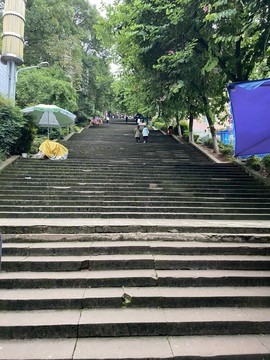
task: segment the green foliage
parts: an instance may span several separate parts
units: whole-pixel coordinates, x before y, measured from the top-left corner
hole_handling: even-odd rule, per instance
[[[262,162],[260,158],[256,156],[252,156],[248,158],[246,164],[247,166],[256,171],[260,171],[262,167]]]
[[[188,121],[184,120],[182,120],[178,123],[180,123],[181,131],[184,136],[185,131],[186,132],[189,132],[189,125]]]
[[[197,143],[199,142],[199,135],[195,134],[194,135],[194,142]]]
[[[18,107],[14,106],[11,102],[0,97],[0,147],[1,157],[5,157],[9,155],[15,155],[27,150],[32,138],[30,134],[29,125]]]
[[[189,142],[189,130],[187,129],[183,131],[182,132],[182,137],[185,142]]]
[[[166,131],[167,127],[166,121],[163,119],[159,117],[159,118],[152,120],[152,124],[156,129]]]
[[[65,75],[62,70],[54,68],[44,69],[31,69],[31,70],[19,73],[17,85],[17,104],[23,108],[32,105],[41,103],[48,104],[53,104],[62,107],[74,113],[77,109],[77,95],[75,90],[67,79],[65,79]]]
[[[263,157],[262,162],[263,166],[268,173],[270,173],[270,155],[266,155],[268,156]]]
[[[226,144],[221,143],[223,142],[219,142],[219,147],[220,153],[224,155],[233,156],[234,152],[234,148],[233,145],[229,144],[228,145]]]
[[[96,27],[100,17],[95,6],[90,5],[88,0],[49,0],[28,0],[26,6],[26,13],[25,36],[27,40],[24,52],[25,66],[35,65],[43,61],[48,61],[50,65],[49,69],[30,70],[26,72],[18,73],[17,104],[22,107],[39,103],[47,103],[59,105],[73,112],[82,111],[89,115],[98,110],[102,112],[106,111],[112,100],[111,84],[113,80],[110,73],[107,49],[103,48],[97,37]]]
[[[207,139],[204,143],[206,146],[213,149],[214,145],[213,140],[214,139],[211,138]]]

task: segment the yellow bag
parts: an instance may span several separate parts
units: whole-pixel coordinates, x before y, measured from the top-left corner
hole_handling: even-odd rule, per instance
[[[47,139],[40,145],[39,150],[41,152],[45,155],[50,159],[52,160],[56,160],[67,159],[68,153],[68,149],[66,148],[62,145],[57,142],[52,141]]]

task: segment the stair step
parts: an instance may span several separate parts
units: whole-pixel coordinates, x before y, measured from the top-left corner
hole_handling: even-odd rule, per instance
[[[8,212],[0,211],[0,218],[42,218],[46,219],[55,218],[89,218],[98,219],[96,218],[105,219],[173,219],[182,219],[215,220],[252,220],[250,221],[259,220],[270,220],[270,213],[264,213],[260,214],[256,213],[250,214],[244,212],[242,213],[195,213],[184,213],[166,212],[168,213],[160,212],[133,212],[129,213],[125,212],[100,212],[96,213],[84,212],[46,212],[42,211],[38,212],[29,212],[25,211],[19,212],[12,211]]]
[[[265,360],[269,358],[270,346],[270,335],[258,335],[216,336],[212,335],[210,336],[163,336],[153,337],[149,336],[129,337],[107,337],[105,342],[102,338],[76,338],[39,339],[23,340],[19,339],[11,340],[1,340],[0,359],[11,360],[42,360],[46,359],[57,360],[81,359],[96,360],[132,360],[130,359],[145,360],[149,359],[156,360],[197,360],[201,359],[208,360],[214,359],[239,360]]]
[[[134,270],[114,270],[70,272],[2,272],[0,275],[0,287],[3,289],[12,289],[19,288],[23,289],[52,288],[90,288],[105,287],[119,287],[119,285],[131,287],[153,287],[157,286],[166,287],[195,287],[224,286],[261,286],[270,286],[270,271],[213,270],[163,270],[141,269]]]
[[[123,213],[127,214],[134,213],[166,213],[170,213],[177,214],[177,212],[182,213],[212,213],[215,211],[221,214],[225,213],[236,214],[242,213],[247,214],[253,214],[255,212],[264,216],[270,216],[270,208],[262,207],[225,207],[227,208],[219,207],[219,208],[205,205],[201,206],[189,206],[185,207],[181,206],[150,206],[152,207],[144,206],[107,206],[103,205],[99,206],[93,206],[92,204],[84,205],[75,205],[71,206],[65,205],[44,205],[40,203],[39,205],[6,205],[4,206],[0,204],[1,213],[8,212],[19,212],[38,213],[42,212],[47,213],[72,213],[70,212],[79,213],[87,213],[91,214],[104,213],[108,212],[109,213]]]
[[[270,256],[222,255],[156,255],[146,254],[142,255],[138,254],[131,255],[127,254],[121,255],[69,256],[11,256],[2,258],[2,271],[9,271],[63,271],[96,270],[102,270],[108,267],[112,269],[136,269],[143,268],[147,269],[152,268],[165,270],[168,269],[218,269],[223,270],[227,269],[252,270],[268,270],[270,267]]]
[[[256,244],[224,243],[220,241],[217,243],[182,241],[164,241],[152,240],[151,242],[139,240],[133,241],[125,241],[127,240],[117,241],[85,241],[81,243],[75,242],[49,242],[33,242],[19,243],[8,243],[5,238],[2,250],[3,256],[17,256],[64,255],[92,255],[127,254],[144,254],[191,255],[201,255],[208,254],[225,255],[237,253],[237,255],[270,255],[270,244],[264,243]]]
[[[8,289],[0,290],[0,307],[1,311],[8,310],[62,309],[99,308],[116,307],[114,308],[129,307],[135,308],[146,307],[168,307],[187,308],[194,307],[198,308],[205,307],[213,308],[217,306],[227,307],[234,306],[267,308],[270,304],[269,293],[269,287],[256,287],[256,291],[251,287],[228,287],[191,287],[179,288],[161,287],[121,288],[117,287],[107,288],[65,288],[65,290],[59,288],[49,289],[45,288],[37,289]]]
[[[134,244],[135,241],[138,246],[142,245],[153,246],[160,241],[166,247],[167,243],[173,247],[175,242],[182,243],[183,248],[190,244],[195,249],[200,246],[217,247],[223,246],[227,247],[237,247],[240,252],[239,247],[254,249],[256,248],[268,250],[270,242],[270,234],[267,233],[267,228],[248,228],[244,227],[230,228],[220,226],[216,229],[222,232],[213,232],[214,228],[201,228],[196,222],[194,223],[197,233],[191,232],[190,234],[184,231],[191,228],[183,227],[167,228],[167,231],[159,232],[147,232],[147,229],[153,230],[152,226],[157,230],[165,230],[158,226],[148,224],[148,227],[144,227],[130,226],[130,232],[121,232],[123,228],[115,226],[117,232],[113,231],[109,232],[102,232],[103,228],[80,227],[80,231],[73,232],[73,227],[69,227],[70,233],[62,233],[58,230],[67,230],[67,228],[53,226],[54,234],[49,231],[51,228],[45,226],[41,227],[42,233],[38,232],[39,228],[23,227],[17,226],[19,231],[24,231],[25,233],[21,233],[9,234],[5,232],[3,236],[3,249],[12,245],[15,249],[19,244],[22,248],[27,247],[42,247],[44,243],[51,244],[53,248],[64,243],[68,248],[70,243],[76,244],[79,247],[84,247],[84,243],[90,243],[94,247],[96,242],[101,246],[107,243],[112,247],[126,243]],[[5,226],[1,226],[2,230],[6,230]],[[266,233],[260,233],[259,229],[264,231]],[[109,225],[106,230],[110,230]],[[231,233],[226,232],[230,229]],[[12,230],[16,230],[13,226]]]
[[[50,338],[76,337],[80,338],[97,337],[147,336],[164,336],[213,335],[227,335],[270,334],[270,311],[266,309],[217,307],[215,308],[207,308],[169,309],[165,308],[161,309],[142,308],[138,309],[89,309],[67,310],[35,310],[24,312],[15,311],[1,312],[0,325],[0,339],[24,339],[45,337]]]

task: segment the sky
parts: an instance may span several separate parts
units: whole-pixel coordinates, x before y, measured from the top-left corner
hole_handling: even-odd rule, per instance
[[[88,0],[91,5],[96,5],[98,9],[101,8],[103,3],[106,5],[112,4],[114,0]]]

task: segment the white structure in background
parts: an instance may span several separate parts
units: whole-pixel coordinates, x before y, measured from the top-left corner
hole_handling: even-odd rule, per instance
[[[16,85],[16,78],[17,66],[23,64],[24,33],[26,0],[6,0],[3,15],[3,20],[2,49],[0,71],[0,91],[2,95],[15,101]]]

